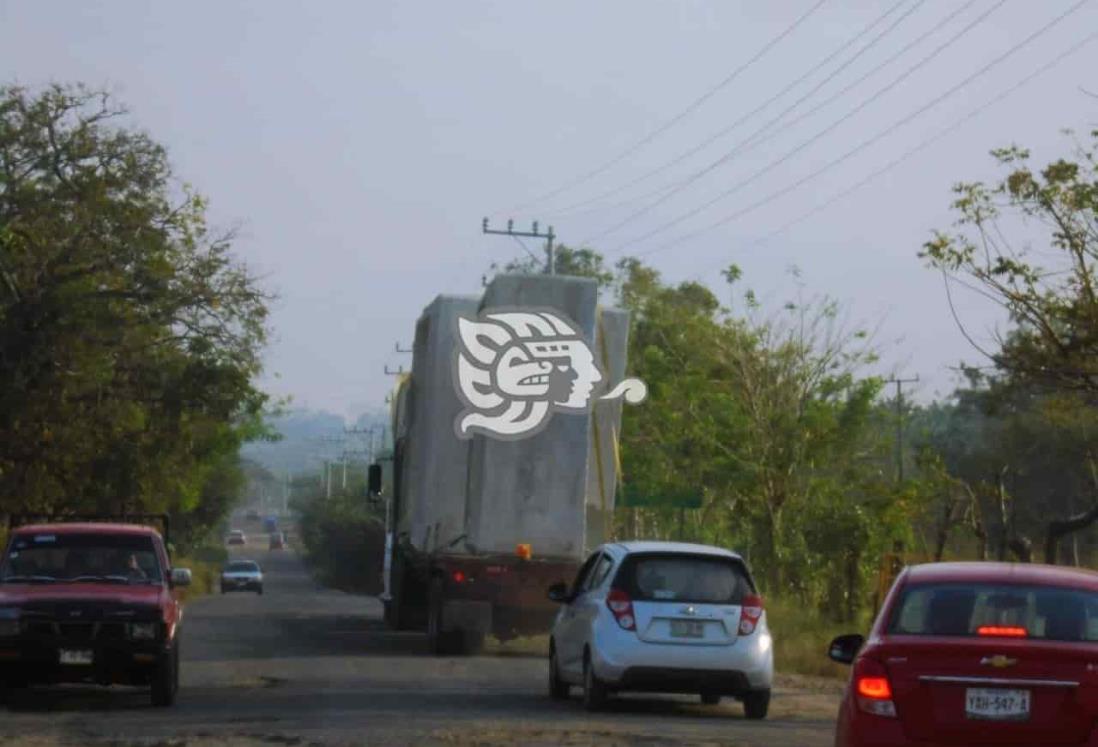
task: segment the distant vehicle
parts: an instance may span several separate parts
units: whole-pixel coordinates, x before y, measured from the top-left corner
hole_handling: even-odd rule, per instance
[[[269,516],[264,519],[264,531],[268,533],[273,533],[278,531],[278,521],[276,517],[272,516]]]
[[[228,563],[222,570],[220,580],[220,590],[222,594],[232,591],[254,591],[261,595],[263,594],[263,574],[258,564],[250,560],[239,560]]]
[[[247,510],[246,517],[247,519],[253,521],[258,521],[260,517],[258,511],[254,509]]]
[[[179,650],[177,645],[182,609],[172,590],[191,584],[190,570],[172,567],[165,541],[168,535],[166,517],[156,517],[164,526],[164,537],[152,527],[121,523],[100,516],[91,522],[24,524],[15,516],[10,521],[12,529],[0,568],[0,688],[20,688],[33,683],[82,682],[150,687],[153,706],[172,706],[179,688]],[[143,522],[151,517],[129,517]]]
[[[773,648],[761,597],[743,560],[733,552],[711,546],[666,542],[627,542],[602,545],[586,560],[571,587],[561,582],[550,588],[548,597],[562,606],[551,632],[549,662],[549,694],[555,699],[567,699],[572,685],[582,686],[584,704],[590,711],[600,708],[614,691],[636,691],[698,694],[703,704],[717,704],[723,695],[741,699],[748,719],[763,719],[767,715],[773,677]]]
[[[240,530],[232,530],[229,534],[227,541],[227,545],[247,545],[246,535]]]
[[[285,539],[283,533],[279,532],[275,532],[270,535],[269,544],[269,550],[280,550],[285,548]]]
[[[905,568],[894,583],[867,638],[855,633],[833,639],[828,656],[839,663],[853,664],[850,682],[840,708],[836,737],[838,747],[921,745],[932,743],[1006,745],[1098,744],[1098,668],[1092,663],[1098,650],[1098,574],[1091,571],[1042,565],[974,562],[924,564]]]

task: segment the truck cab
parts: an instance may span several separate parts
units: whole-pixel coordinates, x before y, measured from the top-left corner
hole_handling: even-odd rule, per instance
[[[172,567],[164,537],[152,526],[106,521],[72,521],[61,523],[32,523],[12,528],[0,566],[0,686],[4,692],[34,683],[80,682],[107,685],[149,686],[153,706],[169,706],[174,703],[179,683],[179,626],[183,613],[177,590],[190,584],[190,570]]]

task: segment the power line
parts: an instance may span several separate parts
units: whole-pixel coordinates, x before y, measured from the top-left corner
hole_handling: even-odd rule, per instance
[[[761,104],[704,141],[633,180],[588,199],[572,204],[551,213],[555,216],[573,212],[629,189],[670,168],[700,151],[729,133],[777,101],[825,66],[903,6],[909,0],[900,0],[840,45],[823,59],[810,66],[807,71]],[[924,3],[920,0],[909,13]],[[651,195],[647,194],[637,199],[643,199]],[[660,188],[657,193],[664,190]]]
[[[617,247],[615,251],[619,251],[626,246],[646,240],[700,213],[738,191],[769,172],[775,167],[787,161],[837,128],[883,96],[935,58],[1005,4],[1006,0],[1000,0],[996,3],[889,83],[865,99],[854,108],[778,159],[772,162],[709,201],[684,213],[652,230]],[[688,180],[692,182],[721,165],[735,154],[731,152],[692,177]],[[1080,5],[1088,0],[1080,0]]]
[[[1038,77],[1056,66],[1088,44],[1093,43],[1098,37],[1098,31],[1080,41],[1034,71],[1021,80],[985,102],[934,135],[922,141],[882,167],[874,171],[861,180],[770,233],[748,244],[753,247],[766,242],[844,199],[917,154],[959,129],[969,121],[1005,99]]]
[[[679,113],[618,155],[594,169],[570,181],[555,189],[541,195],[526,203],[502,213],[518,213],[588,181],[608,170],[635,153],[680,122],[696,110],[717,93],[731,83],[763,57],[800,26],[820,8],[828,0],[818,0],[813,6],[779,34],[764,45],[756,54],[695,100]]]
[[[926,104],[901,118],[888,127],[862,142],[842,155],[791,184],[770,194],[750,205],[711,224],[651,250],[635,255],[641,258],[665,250],[716,228],[757,209],[794,190],[848,159],[914,120],[957,92],[1041,36],[1083,6],[1089,0],[1080,0],[1075,5],[975,72]],[[1071,49],[1075,51],[1093,39],[1093,35]]]
[[[738,143],[715,164],[710,165],[715,168],[736,156],[740,156],[772,140],[843,97],[849,92],[890,65],[944,27],[975,4],[978,0],[970,0],[958,8],[865,73],[805,112],[794,118],[783,123],[786,115],[798,108],[801,104],[834,78],[860,56],[860,52],[779,114]],[[645,207],[631,217],[637,217],[672,196],[677,192],[705,174],[703,173],[681,180],[667,183],[637,198],[641,200],[660,194],[659,201]],[[896,23],[871,42],[869,47],[895,27]],[[919,6],[914,7],[899,20],[905,18]],[[622,225],[603,232],[604,236]],[[775,125],[781,123],[780,127],[770,129]]]

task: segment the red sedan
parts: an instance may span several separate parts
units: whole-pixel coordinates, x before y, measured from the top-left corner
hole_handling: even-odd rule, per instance
[[[908,567],[902,572],[889,593],[867,639],[859,635],[840,636],[830,644],[831,659],[854,666],[840,709],[836,734],[837,747],[972,745],[1098,745],[1098,573],[1073,568],[1009,563],[938,563]]]

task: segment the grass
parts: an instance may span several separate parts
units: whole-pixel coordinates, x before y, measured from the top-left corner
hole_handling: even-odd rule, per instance
[[[827,655],[828,645],[834,637],[845,633],[864,632],[866,626],[863,622],[847,623],[833,623],[799,601],[766,598],[767,620],[774,640],[775,668],[777,672],[785,674],[800,674],[831,677],[845,679],[849,674],[849,667],[832,662]]]

